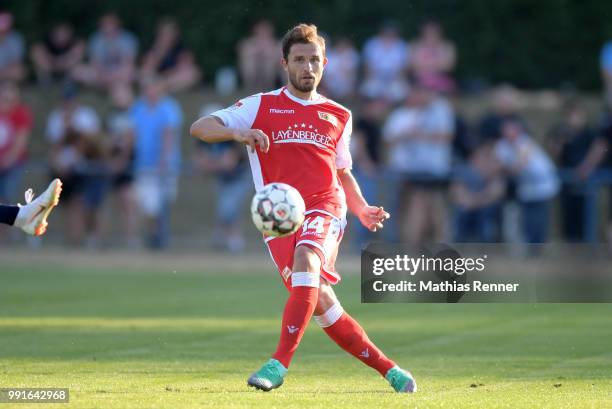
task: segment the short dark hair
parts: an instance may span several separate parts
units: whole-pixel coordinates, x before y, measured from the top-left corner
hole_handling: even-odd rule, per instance
[[[325,55],[325,39],[317,33],[317,27],[313,24],[307,24],[301,23],[288,31],[284,36],[282,40],[282,50],[284,59],[287,60],[291,47],[295,44],[307,44],[312,43],[317,44],[321,47],[323,55]]]

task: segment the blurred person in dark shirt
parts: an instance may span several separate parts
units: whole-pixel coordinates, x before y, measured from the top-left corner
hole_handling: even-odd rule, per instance
[[[486,142],[475,148],[469,156],[469,162],[459,166],[453,174],[451,188],[451,194],[455,208],[455,242],[495,242],[499,237],[499,224],[496,219],[505,193],[505,182],[494,156],[494,143]]]
[[[87,184],[84,163],[85,159],[82,135],[98,135],[100,131],[100,122],[97,112],[92,108],[79,102],[77,89],[71,85],[66,85],[62,91],[62,97],[57,107],[49,115],[46,128],[46,137],[49,144],[49,159],[52,178],[59,177],[63,180],[62,206],[67,239],[70,244],[79,245],[83,243],[85,236],[85,199],[84,194]]]
[[[606,177],[608,183],[612,183],[612,105],[607,103],[602,117],[599,131],[602,137],[601,141],[602,141],[605,152],[603,162],[602,160],[603,173]],[[606,234],[608,242],[612,247],[612,199],[609,202],[609,220]],[[609,197],[612,197],[612,185],[609,189]]]
[[[504,121],[511,119],[522,120],[519,112],[520,100],[520,96],[518,92],[514,87],[507,85],[502,85],[495,89],[491,96],[491,103],[492,110],[484,115],[479,124],[479,140],[496,141],[500,139],[502,135],[501,128]]]
[[[171,18],[164,18],[158,23],[156,35],[154,43],[150,50],[145,54],[141,70],[143,76],[146,77],[156,76],[164,82],[165,89],[169,92],[174,92],[193,87],[199,80],[201,75],[200,70],[196,64],[193,53],[186,47],[181,36],[180,29],[177,22]]]
[[[585,183],[594,176],[595,171],[605,156],[606,145],[601,134],[589,126],[586,110],[575,101],[569,101],[564,108],[562,121],[549,132],[547,140],[548,148],[558,167],[565,173],[561,191],[561,217],[563,238],[571,242],[581,242],[586,240],[585,231],[587,220],[587,195],[594,193],[585,188]]]
[[[72,26],[66,23],[59,23],[51,29],[42,42],[33,45],[31,52],[31,58],[34,64],[35,71],[39,84],[47,84],[53,79],[63,80],[70,72],[73,68],[81,62],[84,56],[85,49],[84,42],[75,36],[73,30]]]
[[[123,238],[128,247],[133,248],[138,246],[138,239],[137,232],[138,224],[137,205],[134,187],[134,127],[130,110],[133,100],[133,93],[130,86],[116,87],[111,91],[111,100],[112,106],[111,111],[107,117],[106,126],[108,137],[108,152],[109,156],[108,163],[110,169],[112,186],[117,202],[120,215]]]
[[[351,138],[351,153],[353,160],[353,173],[361,189],[363,195],[368,203],[378,202],[381,191],[380,186],[382,179],[380,174],[382,170],[381,161],[383,145],[381,128],[387,112],[387,102],[383,99],[365,99],[359,116],[353,126],[353,132]],[[356,218],[353,226],[355,233],[355,239],[354,244],[357,249],[362,248],[372,238],[372,232],[363,227]]]
[[[194,159],[195,167],[203,173],[213,175],[215,179],[216,223],[213,232],[214,245],[225,249],[233,253],[237,253],[243,250],[245,245],[242,229],[242,216],[246,195],[253,190],[244,149],[242,145],[232,141],[210,144],[197,140],[197,148]],[[203,108],[200,117],[205,116],[222,108],[210,105]]]

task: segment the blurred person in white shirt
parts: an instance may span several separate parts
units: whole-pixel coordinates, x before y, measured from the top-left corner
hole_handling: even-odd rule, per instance
[[[400,225],[404,227],[405,233],[400,235],[411,243],[420,244],[428,240],[440,241],[446,239],[446,212],[444,198],[450,175],[452,154],[452,141],[455,123],[453,109],[450,103],[436,92],[430,84],[423,82],[415,85],[405,104],[391,113],[384,126],[383,133],[389,152],[388,164],[391,171],[396,175],[398,184],[395,213],[403,216]]]

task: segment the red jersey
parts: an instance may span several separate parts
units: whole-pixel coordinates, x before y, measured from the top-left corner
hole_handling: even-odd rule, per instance
[[[18,134],[22,132],[30,132],[33,125],[32,116],[30,111],[25,105],[18,105],[8,112],[4,113],[0,113],[0,159],[3,159],[6,154],[12,147],[16,141]],[[26,160],[27,151],[24,147],[24,150],[18,153],[17,162],[20,163]]]
[[[317,94],[312,100],[303,100],[295,97],[284,87],[274,91],[254,95],[241,100],[232,106],[211,114],[222,120],[226,127],[240,129],[260,129],[270,138],[270,149],[266,154],[257,149],[254,154],[247,146],[255,187],[258,190],[268,183],[277,182],[287,183],[297,189],[304,199],[307,211],[321,210],[343,219],[346,212],[346,202],[343,189],[337,175],[337,169],[351,168],[352,162],[349,150],[349,142],[352,129],[352,116],[348,109],[337,103]]]

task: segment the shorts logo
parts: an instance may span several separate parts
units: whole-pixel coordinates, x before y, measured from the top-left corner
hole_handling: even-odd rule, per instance
[[[292,273],[292,271],[289,267],[285,267],[281,273],[281,275],[284,281],[288,281]]]
[[[320,111],[317,111],[318,113],[319,118],[326,121],[331,123],[332,125],[337,126],[338,124],[337,118],[333,115],[329,113]]]

